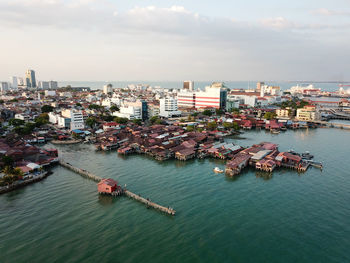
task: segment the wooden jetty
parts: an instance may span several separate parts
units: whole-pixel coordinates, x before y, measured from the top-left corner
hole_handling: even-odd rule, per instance
[[[125,190],[124,193],[125,195],[142,203],[143,203],[149,207],[153,207],[154,208],[170,215],[175,215],[176,211],[173,209],[169,207],[165,207],[157,204],[153,202],[148,199],[142,197],[127,190]]]
[[[169,207],[165,207],[153,202],[148,199],[144,198],[139,195],[133,193],[126,189],[125,190],[124,188],[122,192],[118,190],[111,193],[110,195],[114,196],[118,196],[122,194],[124,194],[127,196],[144,204],[148,207],[151,207],[167,214],[172,215],[174,216],[176,212],[175,210]],[[60,159],[59,162],[60,165],[82,176],[92,180],[96,182],[100,182],[103,178],[102,178],[91,173],[83,169],[78,168]]]
[[[60,159],[59,162],[60,165],[72,171],[81,175],[82,176],[92,180],[96,182],[100,182],[102,179],[102,178],[91,173],[83,169],[82,169],[75,167],[69,163],[65,162],[64,161]]]

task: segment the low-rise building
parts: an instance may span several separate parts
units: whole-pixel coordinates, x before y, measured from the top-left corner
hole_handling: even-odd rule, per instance
[[[312,121],[317,119],[316,108],[316,106],[312,105],[309,105],[305,106],[303,108],[297,109],[297,113],[296,118],[301,121]]]

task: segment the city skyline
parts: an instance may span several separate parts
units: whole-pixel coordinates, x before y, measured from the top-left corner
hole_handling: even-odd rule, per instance
[[[98,1],[90,0],[70,1],[47,0],[15,1],[1,0],[0,5],[0,29],[4,38],[2,59],[0,63],[0,79],[5,82],[12,76],[22,76],[26,69],[31,68],[41,73],[37,79],[54,79],[60,81],[146,80],[175,81],[187,79],[201,80],[230,80],[234,81],[265,80],[288,81],[288,80],[345,81],[350,80],[350,67],[348,63],[349,46],[350,5],[348,1],[309,1],[305,3],[282,3],[272,0],[262,3],[255,1],[222,2],[219,6],[207,1],[164,1]]]

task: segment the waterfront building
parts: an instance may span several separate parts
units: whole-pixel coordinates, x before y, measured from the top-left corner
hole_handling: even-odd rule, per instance
[[[319,119],[317,117],[316,110],[316,106],[312,105],[307,105],[300,109],[297,109],[297,113],[296,118],[301,121],[311,121]]]
[[[109,193],[109,194],[113,192],[117,189],[118,185],[117,181],[114,180],[109,178],[110,179],[102,179],[98,184],[98,192],[101,193]]]
[[[28,69],[26,72],[25,76],[26,82],[26,86],[30,88],[35,88],[37,87],[36,83],[35,72],[36,71]]]
[[[287,119],[293,116],[294,114],[292,113],[296,111],[290,108],[286,108],[284,109],[276,109],[276,112],[277,118]]]
[[[167,97],[159,100],[160,104],[159,109],[159,116],[168,118],[171,117],[177,116],[181,116],[181,111],[178,110],[178,106],[177,99],[171,97]]]

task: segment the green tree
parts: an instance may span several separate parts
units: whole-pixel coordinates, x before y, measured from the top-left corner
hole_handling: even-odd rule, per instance
[[[159,121],[159,117],[158,116],[154,116],[149,119],[151,123],[151,124],[155,124],[158,119]]]
[[[188,125],[186,128],[187,131],[190,132],[194,131],[194,126],[192,125]]]
[[[216,110],[216,115],[223,115],[225,112],[221,109],[216,109],[215,112]]]
[[[225,129],[229,129],[233,128],[233,123],[225,122],[224,121],[223,126]]]
[[[128,120],[127,118],[120,117],[116,117],[115,116],[114,121],[120,124],[125,124],[129,121]]]
[[[49,123],[49,115],[47,113],[43,113],[41,114],[35,119],[35,123],[37,127],[39,127],[45,124]]]
[[[240,128],[237,122],[233,122],[233,129],[236,131],[238,131]]]
[[[142,124],[142,120],[140,119],[134,119],[133,122],[134,123],[140,126]]]
[[[110,108],[111,113],[112,112],[119,111],[119,107],[115,105],[112,105]]]
[[[204,110],[202,114],[207,116],[211,116],[212,115],[212,111],[208,109],[206,110]]]
[[[76,107],[82,107],[82,104],[80,103],[76,103]]]
[[[44,113],[52,112],[54,108],[53,106],[49,105],[44,105],[41,107],[41,111]]]
[[[2,161],[5,167],[7,166],[12,167],[14,162],[13,158],[10,156],[5,155],[3,156],[2,157]]]
[[[24,125],[25,121],[20,119],[17,119],[13,118],[15,119],[10,119],[9,122],[9,124],[16,127],[19,126]]]
[[[86,125],[90,127],[91,128],[93,128],[96,124],[96,118],[94,117],[90,117],[86,119]]]
[[[275,118],[276,117],[276,113],[272,112],[266,112],[264,115],[264,119],[269,120],[271,120]]]
[[[217,127],[217,123],[214,121],[212,121],[207,124],[209,125],[207,125],[209,130],[215,130]]]

